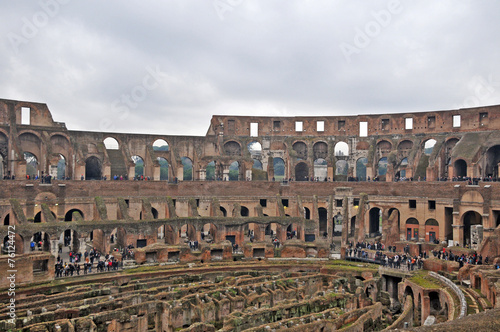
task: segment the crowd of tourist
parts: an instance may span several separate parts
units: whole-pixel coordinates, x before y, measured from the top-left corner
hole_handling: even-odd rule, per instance
[[[451,250],[447,251],[445,247],[441,250],[433,250],[432,253],[435,258],[452,261],[455,261],[459,263],[460,268],[466,264],[476,265],[489,264],[489,257],[485,257],[483,262],[483,258],[481,254],[477,254],[477,252],[472,253],[467,255],[463,254],[453,254]]]

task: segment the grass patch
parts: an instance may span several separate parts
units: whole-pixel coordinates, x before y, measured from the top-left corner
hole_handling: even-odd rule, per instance
[[[422,287],[427,288],[434,288],[438,289],[443,287],[438,283],[436,282],[429,276],[427,271],[420,271],[416,273],[415,273],[409,280]]]

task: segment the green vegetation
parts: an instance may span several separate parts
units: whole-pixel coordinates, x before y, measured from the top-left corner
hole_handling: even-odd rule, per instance
[[[443,287],[429,276],[427,271],[419,271],[413,275],[410,279],[410,281],[411,281],[422,287],[427,288],[434,288],[438,289]]]

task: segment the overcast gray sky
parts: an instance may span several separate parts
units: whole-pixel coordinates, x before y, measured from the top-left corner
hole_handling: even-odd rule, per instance
[[[345,115],[443,110],[484,105],[500,104],[500,42],[498,42],[500,1],[361,1],[263,0],[93,1],[59,0],[25,1],[4,1],[0,16],[0,98],[34,101],[48,104],[55,121],[66,122],[67,129],[205,136],[212,114],[283,116]]]

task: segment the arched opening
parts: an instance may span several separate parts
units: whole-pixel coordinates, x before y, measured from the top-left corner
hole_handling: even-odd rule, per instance
[[[234,141],[229,141],[224,144],[224,151],[225,155],[232,156],[240,156],[241,154],[241,148],[240,144]]]
[[[299,162],[295,167],[295,180],[298,181],[308,181],[308,173],[309,173],[307,164],[303,162]]]
[[[370,237],[375,237],[381,235],[382,223],[382,213],[381,209],[377,208],[371,208],[369,214],[369,231]]]
[[[100,159],[94,156],[90,156],[92,157],[87,158],[85,164],[85,179],[88,180],[100,180],[102,176],[101,166],[101,162]]]
[[[313,154],[314,160],[321,159],[326,159],[328,156],[328,147],[327,143],[323,142],[318,142],[313,145]]]
[[[319,158],[314,161],[314,176],[315,180],[320,181],[324,181],[327,177],[327,162],[324,158]]]
[[[436,140],[432,139],[428,139],[430,140],[425,141],[424,146],[424,154],[429,155],[431,155],[432,152],[436,143]]]
[[[464,240],[466,247],[476,249],[482,240],[482,231],[479,230],[482,226],[482,219],[481,215],[477,212],[473,211],[469,211],[464,214],[463,218],[464,232]]]
[[[306,219],[310,219],[310,212],[309,208],[305,207],[304,208],[304,218]]]
[[[419,221],[415,218],[408,218],[406,222],[406,237],[407,241],[418,241],[419,239]]]
[[[41,211],[36,214],[35,215],[34,219],[34,223],[41,223]]]
[[[336,157],[348,156],[349,155],[349,151],[348,144],[345,142],[339,142],[335,145],[334,150],[334,152]]]
[[[355,230],[356,226],[355,228],[356,217],[354,215],[352,218],[351,216],[350,224],[349,237],[353,237],[355,234]]]
[[[249,209],[247,207],[243,206],[241,206],[241,216],[244,217],[248,217],[249,215]]]
[[[15,233],[13,238],[13,235],[6,235],[3,240],[2,245],[3,243],[2,253],[0,254],[6,254],[14,252],[16,254],[24,254],[24,240],[22,236],[17,233]]]
[[[441,311],[442,309],[439,294],[438,292],[432,291],[433,292],[429,292],[429,298],[430,310],[430,314],[436,316],[441,314]]]
[[[486,153],[486,161],[484,169],[484,176],[487,177],[498,178],[499,176],[499,171],[498,166],[500,162],[500,145],[495,145],[488,149]]]
[[[110,234],[110,239],[111,249],[116,248],[120,249],[124,248],[128,246],[127,239],[127,234],[125,228],[121,227],[116,227],[118,228],[113,229]],[[139,234],[137,243],[134,244],[138,247],[140,247],[140,245],[145,244],[144,240],[140,240],[138,239],[143,239],[143,235]]]
[[[280,181],[284,179],[285,175],[285,163],[283,159],[278,157],[275,157],[274,159],[273,157],[274,176],[275,180]]]
[[[460,159],[459,159],[455,161],[454,166],[454,175],[457,177],[466,177],[467,175],[467,164],[464,160]]]
[[[348,164],[346,160],[338,160],[336,163],[336,175],[343,176],[347,177],[346,176],[348,175]],[[342,179],[342,180],[346,180],[346,178]]]
[[[327,231],[328,218],[327,217],[327,209],[322,207],[318,209],[319,223],[319,235],[322,237],[326,238],[328,234]]]
[[[59,160],[57,164],[57,169],[56,178],[59,180],[64,180],[66,177],[66,161],[65,157],[61,154],[59,154]]]
[[[359,181],[366,181],[367,178],[366,173],[366,168],[368,161],[369,160],[365,157],[363,157],[356,160],[356,177],[357,177]]]
[[[297,142],[292,145],[292,149],[293,149],[296,155],[297,160],[303,160],[307,159],[307,145],[303,142],[299,142],[301,141]]]
[[[221,206],[220,209],[221,213],[222,211],[223,217],[227,217],[227,212],[225,208]]]
[[[438,220],[430,218],[432,219],[428,219],[425,223],[425,233],[426,241],[436,243],[438,243],[439,235],[439,225]]]
[[[206,223],[208,224],[204,224],[201,234],[201,240],[206,242],[209,243],[213,243],[217,242],[217,230],[216,226],[212,223]]]
[[[414,294],[412,288],[409,286],[408,285],[405,289],[404,294],[404,299],[405,301],[407,296],[411,296],[411,300],[414,301]]]
[[[3,225],[10,225],[10,214],[7,214],[4,219],[4,221]]]
[[[182,225],[179,231],[180,232],[179,237],[182,240],[180,241],[186,243],[189,241],[195,241],[196,239],[196,230],[194,226],[190,224],[186,224]]]
[[[10,178],[8,174],[9,174],[7,170],[7,163],[8,139],[6,135],[2,133],[0,133],[0,179],[5,179]]]
[[[253,169],[262,170],[263,168],[261,161],[257,160],[258,159],[253,159],[254,162],[252,167]]]
[[[382,157],[381,159],[380,157],[377,167],[377,174],[380,180],[385,180],[385,177],[387,173],[387,163],[388,165],[387,157]]]
[[[24,158],[26,162],[26,174],[28,178],[28,175],[30,179],[33,179],[39,175],[38,172],[38,160],[36,156],[30,152],[24,152]]]
[[[210,180],[211,181],[216,180],[215,163],[215,161],[212,161],[208,163],[206,169],[206,180]]]
[[[153,217],[153,219],[158,219],[158,210],[154,208],[151,208],[151,212]]]
[[[81,210],[75,209],[70,209],[65,215],[64,221],[73,221],[84,220],[84,216]]]
[[[193,179],[193,164],[191,159],[187,157],[182,157],[181,160],[183,167],[183,180],[186,181],[192,181]]]
[[[229,177],[228,175],[229,181],[238,181],[239,179],[240,167],[238,162],[236,161],[235,161],[231,163],[229,167]]]
[[[107,150],[118,150],[119,148],[119,144],[117,140],[115,138],[111,137],[107,137],[103,142]]]
[[[159,151],[168,152],[169,150],[169,143],[162,139],[157,139],[153,144],[153,150],[155,151]]]
[[[142,157],[135,155],[131,157],[131,158],[135,165],[135,175],[136,179],[139,179],[144,176],[144,161]]]
[[[253,141],[247,145],[247,148],[250,153],[251,156],[254,157],[258,157],[261,155],[262,151],[262,147],[261,143],[257,142],[258,141]]]
[[[30,240],[30,245],[31,251],[42,251],[49,252],[50,250],[50,239],[49,235],[45,232],[37,232],[32,235],[32,236]]]
[[[160,180],[168,180],[168,170],[169,166],[168,162],[165,158],[161,157],[157,157],[158,162],[160,167]]]

